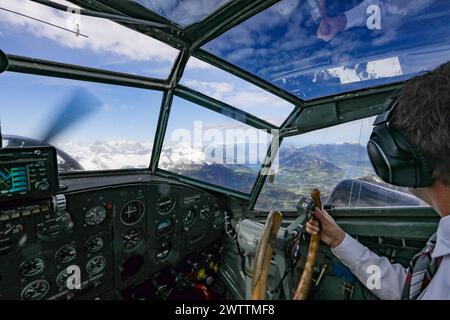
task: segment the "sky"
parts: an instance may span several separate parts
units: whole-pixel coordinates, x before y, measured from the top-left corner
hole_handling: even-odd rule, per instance
[[[449,33],[438,33],[431,38],[432,29],[448,28],[449,18],[443,23],[442,18],[449,13],[438,5],[425,7],[415,20],[422,27],[403,26],[401,17],[395,15],[386,20],[386,29],[373,31],[363,27],[350,29],[328,42],[318,39],[315,33],[317,27],[308,15],[308,9],[297,0],[284,0],[267,11],[252,18],[204,46],[205,49],[304,98],[344,91],[357,85],[368,86],[377,83],[366,80],[395,81],[400,76],[408,77],[423,69],[431,68],[449,57]],[[7,53],[165,79],[168,75],[179,51],[168,45],[107,20],[69,14],[26,0],[0,0],[0,8],[16,11],[71,30],[78,31],[79,35],[0,9],[0,49]],[[71,93],[80,86],[90,90],[101,102],[101,106],[87,118],[65,132],[58,138],[61,143],[77,141],[88,143],[119,140],[153,142],[162,96],[162,92],[46,77],[6,72],[0,75],[0,118],[4,134],[15,134],[38,138]],[[244,110],[276,125],[280,125],[293,109],[291,104],[247,82],[197,59],[191,57],[181,80],[182,84]],[[176,97],[167,134],[169,138],[178,128],[193,132],[195,122],[202,121],[205,128],[246,128],[242,124]],[[330,131],[323,130],[288,139],[286,143],[301,146],[310,143],[332,143],[362,141],[359,137],[360,122],[335,127]],[[168,1],[156,11],[174,16],[198,20],[203,14],[223,5],[225,1],[218,0],[209,2],[198,0],[190,2],[191,6],[173,7],[174,1]],[[338,14],[361,2],[355,0],[328,7],[330,14]],[[62,4],[71,4],[58,0]]]
[[[436,66],[449,60],[450,54],[450,18],[450,2],[446,0],[418,0],[409,2],[394,0],[367,0],[327,1],[323,16],[333,17],[346,14],[348,28],[327,41],[317,39],[318,25],[312,17],[309,1],[297,0],[283,0],[258,14],[206,44],[202,48],[304,99],[310,99],[406,79],[417,73],[432,69]],[[376,5],[378,14],[373,16],[370,5]],[[379,23],[375,25],[370,24],[374,16]],[[399,7],[401,3],[406,3],[406,7]],[[347,15],[348,11],[357,13]]]
[[[0,49],[7,53],[68,63],[165,79],[168,74],[179,51],[161,42],[128,29],[110,21],[83,16],[77,20],[72,15],[25,0],[0,0],[0,7],[15,11],[73,30],[79,25],[79,32],[87,38],[0,9]],[[78,85],[88,89],[102,101],[103,106],[87,119],[66,132],[59,139],[63,141],[79,141],[92,142],[98,140],[153,140],[162,94],[155,91],[107,85],[6,72],[0,76],[0,85],[4,93],[0,102],[0,115],[5,133],[25,135],[38,138],[43,126],[61,106],[62,102]],[[281,124],[294,107],[283,100],[236,77],[228,74],[195,58],[191,58],[186,68],[182,83],[211,96],[243,109],[277,125]],[[210,111],[199,109],[196,120],[211,123],[217,119]],[[181,120],[171,124],[175,127],[193,127]],[[189,103],[180,98],[178,104]],[[57,1],[63,4],[70,5],[63,1]]]

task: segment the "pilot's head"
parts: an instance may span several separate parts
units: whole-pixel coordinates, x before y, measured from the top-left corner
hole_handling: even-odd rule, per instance
[[[433,206],[429,192],[449,192],[446,196],[450,205],[450,61],[433,70],[422,75],[413,78],[404,83],[400,91],[392,98],[390,106],[386,112],[378,117],[374,124],[374,130],[368,145],[369,156],[376,172],[384,180],[392,184],[407,187],[415,194]]]

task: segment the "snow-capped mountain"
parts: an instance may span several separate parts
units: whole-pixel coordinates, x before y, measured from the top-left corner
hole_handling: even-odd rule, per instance
[[[152,143],[131,141],[115,141],[103,142],[97,141],[97,142],[90,144],[78,142],[71,142],[59,144],[56,146],[69,154],[77,160],[85,170],[100,170],[115,169],[138,168],[144,168],[149,166],[152,147]]]
[[[103,142],[97,141],[91,144],[78,142],[71,142],[58,144],[57,147],[69,154],[80,163],[85,170],[104,170],[134,168],[145,168],[149,166],[153,144],[147,142],[127,141],[111,141]],[[199,148],[195,148],[189,144],[183,143],[164,146],[160,159],[160,167],[167,170],[179,170],[188,165],[195,164],[212,164],[216,161],[210,154],[211,149],[205,147]],[[60,157],[59,162],[63,161]]]

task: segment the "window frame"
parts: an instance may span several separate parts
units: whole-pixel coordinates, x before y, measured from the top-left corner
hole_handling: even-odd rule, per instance
[[[166,22],[171,28],[150,26],[121,22],[124,26],[152,37],[180,50],[167,79],[163,80],[117,72],[18,56],[8,55],[10,62],[7,71],[24,73],[126,86],[162,91],[163,93],[150,164],[148,169],[107,170],[98,172],[62,173],[62,176],[89,176],[115,174],[126,174],[132,172],[144,172],[164,177],[169,174],[157,168],[174,94],[183,95],[185,99],[197,104],[201,101],[201,105],[216,112],[221,109],[238,110],[249,117],[251,126],[265,126],[266,122],[243,111],[184,87],[179,84],[189,58],[192,56],[221,69],[255,85],[268,92],[277,96],[294,105],[294,109],[278,129],[280,133],[278,137],[280,146],[284,137],[309,132],[304,128],[296,126],[296,121],[303,117],[302,113],[312,107],[330,108],[339,118],[343,113],[339,112],[342,105],[347,109],[343,118],[336,120],[337,124],[359,119],[382,112],[381,100],[400,86],[403,82],[358,90],[340,95],[312,100],[307,102],[236,66],[201,49],[200,47],[240,23],[275,4],[278,0],[242,0],[228,3],[220,10],[210,15],[202,22],[183,29],[149,11],[146,15],[150,19]],[[200,187],[246,200],[248,208],[252,210],[267,177],[261,174],[262,166],[250,194],[245,194],[200,182]],[[123,13],[127,11],[117,10],[120,6],[116,1],[97,1],[71,0],[86,9],[107,13]],[[198,184],[185,176],[170,176],[177,180],[193,184]],[[270,163],[271,157],[269,149],[264,163]],[[322,128],[332,124],[316,124]]]

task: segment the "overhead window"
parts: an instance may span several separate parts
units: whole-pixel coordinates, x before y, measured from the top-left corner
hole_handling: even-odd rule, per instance
[[[187,1],[171,0],[135,0],[135,2],[172,21],[180,25],[185,26],[202,21],[202,20],[228,2],[230,0],[191,0]]]
[[[240,67],[303,99],[307,100],[404,80],[447,61],[450,56],[450,5],[449,1],[431,0],[363,0],[342,1],[320,0],[283,0],[240,24],[203,46],[203,49]]]
[[[167,78],[177,55],[179,51],[170,46],[148,36],[125,27],[109,20],[84,16],[55,9],[27,0],[0,0],[0,49],[6,53],[78,65],[159,78]],[[74,5],[66,1],[58,0],[57,3],[73,7]]]
[[[252,114],[277,126],[281,125],[282,123],[293,110],[294,106],[286,101],[240,78],[213,66],[196,58],[191,58],[188,62],[181,83],[189,87],[202,93]]]

